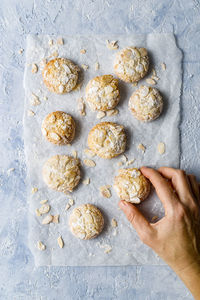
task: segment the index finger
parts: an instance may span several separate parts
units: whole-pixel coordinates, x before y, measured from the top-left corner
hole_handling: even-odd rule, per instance
[[[145,167],[141,167],[140,169],[144,176],[148,178],[154,187],[159,198],[163,204],[163,205],[166,210],[167,211],[173,207],[174,207],[174,204],[177,203],[178,199],[175,192],[173,190],[171,186],[167,181],[157,170],[150,168]]]

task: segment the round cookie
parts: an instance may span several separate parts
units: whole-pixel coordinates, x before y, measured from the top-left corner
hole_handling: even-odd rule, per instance
[[[78,79],[78,73],[79,69],[78,66],[68,59],[64,58],[56,58],[54,59],[49,61],[45,66],[42,73],[44,82],[48,89],[52,92],[54,92],[58,94],[63,94],[71,91],[76,86]]]
[[[131,83],[136,82],[140,80],[147,74],[149,66],[149,57],[146,49],[144,48],[139,48],[131,46],[126,48],[125,48],[118,52],[116,55],[114,63],[114,70],[116,75],[123,81]]]
[[[49,142],[59,145],[65,145],[71,143],[74,138],[75,132],[75,123],[72,117],[68,114],[64,112],[60,111],[56,111],[51,113],[46,116],[42,123],[42,132]]]
[[[43,179],[45,183],[46,183],[48,187],[54,190],[65,193],[72,192],[74,188],[78,185],[80,179],[80,175],[79,160],[67,155],[56,155],[51,157],[44,163],[43,170],[42,169]]]
[[[73,235],[74,235],[78,238],[87,240],[90,239],[94,238],[100,234],[103,228],[104,224],[104,220],[103,216],[101,212],[98,208],[91,204],[84,204],[74,209],[70,216],[69,221],[69,223],[70,229]]]
[[[162,97],[157,89],[152,87],[145,86],[141,85],[140,88],[133,93],[129,100],[129,108],[132,113],[138,120],[143,121],[145,122],[154,120],[154,119],[158,118],[162,111],[163,107],[163,101]]]
[[[114,108],[118,103],[120,98],[120,95],[118,85],[118,79],[115,78],[111,75],[101,75],[103,76],[98,76],[94,78],[89,81],[86,87],[86,99],[88,103],[90,108],[94,111],[98,110],[103,111],[107,111]]]
[[[88,145],[91,150],[97,155],[101,157],[106,159],[110,159],[119,155],[125,151],[126,145],[126,136],[125,131],[123,126],[115,123],[109,122],[101,122],[103,123],[99,123],[92,128],[89,133],[88,138]]]
[[[118,176],[115,177],[114,182],[114,188],[121,200],[125,200],[125,201],[137,204],[146,199],[148,196],[150,192],[150,183],[148,179],[141,173],[139,169],[135,168],[129,168],[127,169],[120,169],[118,172]]]

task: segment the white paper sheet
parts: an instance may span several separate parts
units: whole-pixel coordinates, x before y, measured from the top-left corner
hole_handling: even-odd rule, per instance
[[[113,59],[116,51],[107,49],[105,39],[119,40],[119,49],[131,45],[146,47],[151,56],[151,66],[150,70],[154,67],[160,79],[156,86],[161,92],[164,98],[164,110],[160,118],[150,123],[142,123],[133,118],[128,108],[128,101],[131,94],[137,87],[120,82],[121,98],[118,108],[120,113],[116,116],[105,118],[101,121],[113,121],[124,125],[128,136],[128,144],[126,154],[129,159],[136,159],[132,166],[140,167],[142,165],[157,167],[164,165],[178,167],[180,154],[179,145],[179,102],[182,76],[181,71],[181,51],[177,48],[174,36],[170,34],[151,34],[145,35],[114,36],[110,37],[100,36],[64,36],[64,45],[58,46],[56,43],[57,37],[43,36],[28,36],[27,41],[25,74],[24,81],[25,92],[24,131],[25,149],[27,161],[28,178],[27,182],[28,190],[28,198],[30,210],[28,215],[29,221],[29,246],[34,256],[36,265],[96,266],[107,265],[164,264],[162,260],[140,241],[136,233],[117,206],[118,198],[113,189],[111,199],[103,198],[98,190],[101,185],[112,184],[118,168],[117,162],[121,160],[121,156],[111,160],[104,160],[95,156],[96,168],[82,167],[82,173],[83,179],[89,177],[91,181],[90,185],[86,186],[81,183],[71,196],[75,201],[75,206],[67,211],[64,210],[69,197],[61,193],[50,190],[43,181],[41,173],[43,163],[51,156],[57,154],[71,154],[72,150],[77,150],[79,159],[86,158],[83,151],[87,146],[87,136],[90,129],[101,120],[96,120],[96,114],[87,107],[85,117],[80,116],[77,106],[77,99],[84,94],[85,86],[90,78],[98,75],[113,74]],[[41,69],[34,75],[31,71],[31,63],[39,65],[40,61],[52,54],[58,49],[59,57],[67,57],[79,65],[86,64],[90,68],[84,72],[83,86],[80,91],[76,91],[63,95],[57,95],[49,92],[43,83]],[[97,238],[89,241],[79,240],[72,235],[68,226],[68,219],[71,212],[74,207],[87,202],[97,205],[103,213],[105,218],[105,227],[103,233]],[[76,137],[71,147],[67,146],[57,146],[50,143],[41,135],[41,122],[48,113],[57,110],[62,110],[70,114],[75,118],[77,125]],[[46,198],[51,206],[51,214],[60,214],[60,224],[41,225],[42,217],[36,217],[35,209],[41,207],[39,202]],[[163,216],[163,207],[153,192],[151,197],[139,206],[150,221],[153,216]],[[40,98],[41,102],[40,106],[31,106],[30,101],[32,92]],[[157,150],[158,142],[164,142],[166,146],[166,154],[160,155]],[[36,244],[40,239],[46,246],[46,251],[38,251]],[[59,248],[57,241],[58,235],[62,235],[65,245],[63,249]],[[147,149],[144,154],[136,148],[141,142]],[[112,217],[118,221],[118,228],[112,228],[111,223]],[[27,116],[27,110],[32,110],[36,113],[34,117]],[[38,187],[38,192],[32,195],[31,187]],[[112,246],[112,250],[109,254],[104,253],[108,246]],[[100,63],[100,69],[95,71],[95,62]],[[53,47],[48,44],[49,38],[54,40]],[[161,65],[163,61],[166,65],[166,71],[162,70]],[[87,49],[86,54],[81,54],[79,49]],[[144,84],[146,80],[142,80],[139,84]],[[43,97],[49,97],[46,102]]]

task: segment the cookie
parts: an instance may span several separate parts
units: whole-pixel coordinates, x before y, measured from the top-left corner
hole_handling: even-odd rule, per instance
[[[78,66],[68,59],[64,58],[56,58],[54,59],[49,61],[45,66],[42,73],[43,79],[45,84],[50,91],[58,94],[62,94],[67,93],[74,89],[77,83],[78,79],[78,73],[79,69]]]
[[[89,81],[86,87],[86,101],[87,101],[90,108],[94,111],[100,110],[101,111],[107,111],[114,108],[118,103],[120,99],[120,94],[118,84],[118,79],[115,78],[111,75],[101,75],[103,76],[98,76],[94,78]]]
[[[70,144],[74,138],[75,134],[75,122],[72,117],[68,114],[64,112],[60,111],[56,111],[51,113],[46,116],[42,123],[42,132],[45,137],[46,137],[48,141],[57,145],[63,145]]]
[[[157,89],[152,87],[145,86],[141,85],[140,88],[133,93],[129,100],[129,108],[132,113],[138,120],[143,121],[145,122],[154,120],[159,117],[162,111],[163,107],[163,100],[161,95]]]
[[[126,145],[126,136],[125,131],[123,126],[115,123],[109,122],[101,122],[103,123],[99,123],[92,128],[89,133],[88,138],[88,145],[91,150],[97,155],[101,157],[106,159],[110,159],[119,155],[125,151]]]
[[[101,212],[98,208],[91,204],[84,204],[74,209],[70,216],[69,221],[69,223],[70,229],[73,235],[80,239],[84,239],[86,240],[94,238],[100,234],[103,229],[104,224],[104,220],[103,216]]]
[[[136,82],[140,80],[147,74],[149,66],[149,57],[146,49],[144,48],[139,48],[131,46],[126,48],[125,48],[118,52],[116,55],[114,63],[114,70],[116,75],[123,81],[131,83]]]
[[[78,185],[79,182],[81,177],[80,175],[79,160],[67,155],[57,155],[50,157],[45,163],[42,170],[43,178],[43,179],[45,183],[46,183],[48,187],[54,190],[65,193],[72,192],[74,188]]]
[[[148,179],[141,173],[139,169],[135,168],[130,168],[126,169],[119,169],[118,174],[119,175],[115,177],[114,182],[114,188],[117,194],[121,200],[124,200],[133,203],[137,204],[146,199],[148,196],[150,192],[150,183]]]

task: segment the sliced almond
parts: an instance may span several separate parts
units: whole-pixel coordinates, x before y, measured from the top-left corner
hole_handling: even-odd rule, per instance
[[[38,192],[38,188],[36,187],[32,187],[31,192],[32,194],[36,194],[34,193]]]
[[[128,166],[134,163],[135,159],[132,159],[126,162],[126,166]]]
[[[63,45],[64,43],[64,41],[62,37],[59,37],[57,40],[57,44],[59,45]]]
[[[35,115],[35,112],[31,111],[33,110],[28,110],[27,113],[28,116],[30,117]]]
[[[52,222],[58,224],[59,223],[59,219],[60,215],[54,215],[53,218]]]
[[[96,165],[96,163],[92,160],[88,159],[84,159],[84,161],[83,161],[86,166],[91,167],[95,167]]]
[[[66,210],[67,210],[71,207],[69,203],[67,203],[65,209]]]
[[[32,106],[37,106],[41,104],[41,101],[40,101],[38,96],[33,93],[32,94],[30,102]]]
[[[76,158],[77,158],[77,151],[73,150],[72,153],[73,157]]]
[[[122,162],[125,163],[129,160],[128,159],[126,155],[124,154],[122,154],[121,159]]]
[[[166,65],[163,61],[163,63],[161,63],[161,67],[164,72],[166,69]]]
[[[158,81],[160,78],[156,76],[151,76],[152,79]]]
[[[45,101],[49,100],[48,99],[48,97],[44,96],[43,99]]]
[[[118,226],[118,224],[116,220],[116,219],[113,218],[111,222],[111,226],[114,227],[114,228]]]
[[[44,204],[48,202],[48,200],[46,198],[45,200],[41,200],[40,203],[40,204]]]
[[[51,39],[50,38],[48,42],[49,46],[52,46],[53,44],[53,40]]]
[[[58,55],[59,55],[57,50],[55,51],[50,55],[53,57],[58,57]]]
[[[139,144],[138,147],[138,149],[142,151],[144,153],[146,151],[146,147],[142,144]]]
[[[18,53],[21,54],[24,52],[24,49],[20,48],[22,49],[19,49]]]
[[[77,100],[78,102],[78,109],[80,113],[81,116],[85,116],[86,115],[85,108],[85,103],[83,99],[83,97],[81,97]]]
[[[80,52],[81,54],[85,54],[86,53],[86,49],[81,49]]]
[[[71,198],[70,198],[68,203],[69,203],[70,206],[73,206],[74,204],[74,200]]]
[[[50,205],[46,204],[44,204],[39,208],[39,212],[41,215],[44,214],[48,213],[50,210]]]
[[[146,82],[151,85],[155,85],[156,83],[156,81],[150,78],[148,78],[147,77]]]
[[[99,62],[96,62],[95,65],[95,69],[96,71],[99,70],[100,66]]]
[[[52,222],[53,218],[53,216],[52,215],[48,215],[43,219],[42,224],[48,224]]]
[[[154,76],[158,75],[156,73],[156,71],[153,67],[152,72],[153,76]]]
[[[37,247],[40,251],[44,251],[46,248],[46,246],[40,241],[37,242]]]
[[[41,214],[39,210],[40,209],[36,209],[35,211],[37,216],[41,216]]]
[[[100,111],[98,112],[96,117],[98,118],[96,119],[101,119],[105,117],[106,115],[106,113],[102,111]]]
[[[84,71],[88,70],[89,66],[85,64],[82,64],[81,67],[82,67]]]
[[[117,41],[111,41],[111,42],[108,40],[106,40],[106,45],[109,50],[117,50],[119,47],[117,43],[119,42]]]
[[[120,167],[124,164],[122,163],[124,162],[120,161],[116,164]]]
[[[32,73],[37,73],[38,71],[38,67],[34,62],[32,65],[32,70],[31,68]]]
[[[162,142],[160,142],[157,147],[158,152],[162,155],[163,154],[165,153],[165,144]]]
[[[104,253],[108,254],[109,253],[112,251],[112,247],[110,245],[106,245],[106,247]]]
[[[59,247],[62,248],[64,247],[64,243],[62,237],[63,236],[59,236],[57,240]]]
[[[101,186],[99,189],[103,197],[108,198],[110,198],[112,196],[111,192],[107,186]]]
[[[85,150],[84,148],[84,153],[89,157],[94,157],[95,155],[95,153],[91,150],[87,148]]]
[[[90,178],[85,178],[87,179],[83,180],[83,184],[86,185],[90,184]]]
[[[107,116],[113,116],[118,114],[119,112],[119,110],[117,109],[110,109],[112,110],[108,110],[106,113]]]

